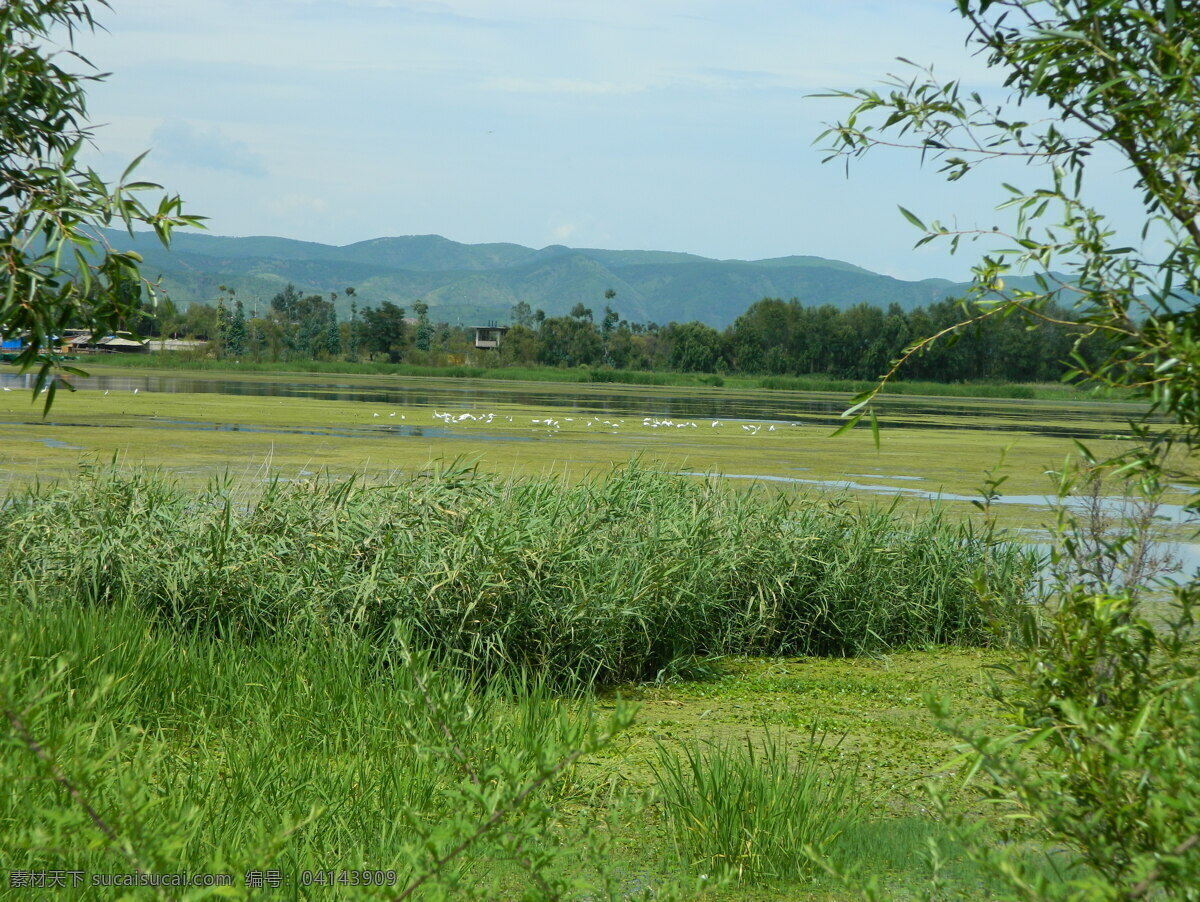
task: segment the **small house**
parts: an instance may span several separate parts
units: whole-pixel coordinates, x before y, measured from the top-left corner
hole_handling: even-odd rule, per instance
[[[487,326],[475,326],[475,336],[474,345],[476,349],[498,349],[504,334],[510,329],[506,326],[498,326],[494,322]]]

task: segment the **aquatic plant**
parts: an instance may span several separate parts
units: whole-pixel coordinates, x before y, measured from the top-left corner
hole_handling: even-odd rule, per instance
[[[189,492],[147,471],[96,470],[74,483],[35,487],[6,499],[8,526],[0,540],[0,559],[12,594],[53,604],[132,605],[176,629],[210,635],[268,638],[345,626],[383,641],[399,619],[419,647],[469,660],[482,672],[533,670],[560,682],[607,683],[651,679],[683,658],[736,653],[849,655],[939,644],[983,644],[996,640],[992,619],[1002,621],[1028,599],[1035,560],[1022,549],[933,514],[909,520],[892,508],[864,507],[755,489],[741,490],[631,464],[592,482],[571,485],[553,478],[497,478],[454,466],[385,483],[324,479],[240,487],[219,479],[204,493]]]
[[[655,771],[661,798],[682,860],[712,875],[733,875],[737,880],[794,879],[808,875],[815,868],[805,849],[822,850],[862,818],[860,800],[854,794],[855,770],[846,764],[830,770],[819,763],[824,740],[815,738],[798,750],[768,734],[762,743],[709,742],[685,746],[682,757],[662,749]]]

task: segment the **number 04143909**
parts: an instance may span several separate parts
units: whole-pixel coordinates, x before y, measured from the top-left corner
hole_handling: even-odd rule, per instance
[[[394,886],[397,881],[397,871],[391,870],[350,869],[352,870],[305,870],[301,872],[300,883],[304,886],[330,886],[339,885],[362,886]]]

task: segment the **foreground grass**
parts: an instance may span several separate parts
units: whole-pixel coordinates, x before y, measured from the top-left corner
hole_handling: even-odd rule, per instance
[[[505,812],[503,798],[476,801],[453,750],[488,780],[537,787],[530,800],[535,810],[585,797],[590,788],[577,779],[577,767],[553,768],[608,727],[586,699],[552,698],[537,681],[497,679],[476,688],[426,670],[424,684],[406,658],[344,634],[281,642],[220,641],[160,630],[143,612],[4,604],[3,690],[6,724],[0,823],[8,870],[78,870],[90,873],[218,873],[234,875],[235,888],[246,888],[246,871],[285,873],[287,897],[310,896],[322,886],[304,886],[303,872],[349,869],[379,875],[374,886],[324,887],[345,897],[397,894],[489,816],[489,804],[504,813],[506,825],[520,824],[527,811]],[[513,860],[500,829],[448,869],[448,881],[459,875],[481,888],[516,879],[501,864]],[[523,823],[522,830],[553,851],[560,822]],[[190,893],[170,890],[171,897],[207,896],[207,888]]]
[[[7,869],[137,874],[222,873],[232,878],[222,897],[260,896],[246,881],[247,872],[280,874],[279,898],[393,898],[498,809],[498,825],[442,870],[440,888],[427,885],[417,898],[517,898],[536,888],[513,836],[548,858],[540,872],[568,898],[690,898],[703,887],[717,900],[846,899],[845,890],[815,873],[778,868],[799,862],[765,826],[802,828],[797,805],[818,801],[808,838],[839,862],[865,867],[901,898],[925,882],[927,839],[944,837],[939,826],[921,814],[911,781],[938,769],[946,751],[913,688],[934,681],[958,708],[978,710],[984,695],[979,665],[1003,660],[996,652],[906,653],[883,660],[733,660],[703,682],[625,688],[619,694],[549,693],[544,683],[515,675],[473,684],[342,631],[272,640],[204,639],[122,605],[104,609],[9,599],[0,604],[0,698],[14,718],[0,735],[0,827]],[[776,772],[740,767],[772,819],[752,819],[734,857],[721,885],[722,845],[702,835],[680,843],[676,814],[703,813],[713,797],[684,779],[663,795],[649,763],[691,767],[688,755],[714,760],[714,746],[764,751],[776,736]],[[845,790],[865,742],[891,744],[888,778],[857,769],[854,805],[829,794]],[[502,786],[526,787],[597,736],[605,740],[543,783],[523,808],[503,809]],[[385,886],[302,885],[324,871],[381,873]],[[813,727],[840,712],[850,728],[842,742],[809,747]],[[954,880],[973,888],[980,878],[946,846]],[[497,789],[480,799],[457,754]],[[702,782],[740,763],[735,758],[695,769]],[[214,889],[171,887],[166,898],[210,898]],[[639,718],[629,727],[622,694],[641,697]],[[800,798],[790,775],[796,767],[808,775],[810,794]],[[804,691],[805,674],[824,673],[819,693]],[[842,829],[835,835],[816,829],[831,817]],[[866,723],[854,723],[854,711],[876,713]],[[664,711],[691,726],[667,726]]]

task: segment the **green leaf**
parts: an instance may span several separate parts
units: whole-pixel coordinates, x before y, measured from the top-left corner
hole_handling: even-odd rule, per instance
[[[133,161],[131,161],[121,175],[119,182],[123,184],[125,181],[140,164],[148,154],[150,152],[147,150],[138,155]]]
[[[909,210],[902,206],[897,206],[903,216],[912,224],[923,231],[925,231],[926,227],[922,221]]]
[[[862,414],[858,414],[848,418],[846,422],[839,426],[835,431],[830,434],[830,437],[836,437],[843,434],[858,424],[862,418]]]

